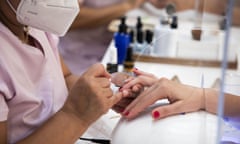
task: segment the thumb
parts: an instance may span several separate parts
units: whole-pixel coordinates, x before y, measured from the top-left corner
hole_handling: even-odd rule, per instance
[[[122,99],[123,95],[123,93],[122,92],[119,92],[115,93],[111,98],[110,96],[111,107],[117,103]]]
[[[98,63],[96,64],[95,64],[91,67],[90,67],[88,71],[89,73],[90,74],[94,76],[95,77],[103,77],[110,78],[111,76],[105,69],[103,65],[99,63]]]
[[[170,104],[158,107],[152,110],[152,115],[153,119],[157,120],[160,119],[170,116],[178,114],[183,113],[179,107],[177,106],[181,103],[176,102],[178,103]]]

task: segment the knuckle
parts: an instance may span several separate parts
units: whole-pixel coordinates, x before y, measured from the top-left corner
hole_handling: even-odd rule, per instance
[[[165,89],[168,87],[169,80],[166,78],[160,78],[157,84],[160,88]]]

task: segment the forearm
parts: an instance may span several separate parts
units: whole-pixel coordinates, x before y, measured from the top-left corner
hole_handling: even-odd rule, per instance
[[[33,142],[36,144],[50,143],[55,144],[53,143],[60,144],[70,144],[75,142],[84,132],[88,127],[88,124],[85,123],[80,121],[78,117],[74,116],[62,111],[59,111],[51,118],[44,124],[32,134],[26,138],[18,142],[18,144],[32,144]]]
[[[240,108],[239,110],[240,102],[240,96],[237,96],[229,94],[225,94],[224,105],[224,116],[233,117],[240,116]],[[218,107],[219,95],[220,94],[219,91],[212,89],[205,89],[205,110],[211,113],[217,114]]]
[[[98,26],[109,23],[112,20],[119,17],[124,15],[125,13],[131,9],[131,6],[126,2],[122,2],[124,3],[116,4],[112,6],[101,8],[94,8],[82,7],[80,12],[79,14],[72,25],[71,29],[78,28],[90,28]]]
[[[69,91],[72,87],[77,81],[79,77],[79,76],[72,74],[67,65],[65,64],[63,59],[61,55],[60,56],[61,67],[62,69],[66,85]]]
[[[225,94],[224,109],[224,115],[228,117],[239,117],[240,115],[240,96],[233,95],[229,94]]]
[[[205,104],[204,109],[209,112],[215,114],[217,114],[218,104],[218,98],[219,92],[217,90],[209,88],[205,88],[203,92],[204,92],[204,93],[203,97],[204,95]]]
[[[71,73],[70,75],[66,76],[65,75],[65,80],[68,90],[70,90],[72,88],[79,78],[80,77]]]

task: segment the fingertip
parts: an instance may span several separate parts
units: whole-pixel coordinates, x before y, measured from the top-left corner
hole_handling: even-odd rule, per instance
[[[134,67],[132,71],[134,72],[138,71],[138,68],[135,67],[135,69]]]
[[[118,92],[117,95],[119,99],[122,99],[123,97],[123,92]]]
[[[123,116],[129,120],[134,119],[136,116],[137,118],[138,113],[134,113],[133,111],[125,111],[123,114]]]
[[[125,90],[122,90],[122,95],[123,97],[127,97],[129,95],[129,91]]]
[[[140,92],[141,88],[139,85],[134,85],[136,86],[133,86],[132,90],[135,92]]]
[[[123,112],[123,114],[126,118],[130,113],[130,111],[127,111]]]

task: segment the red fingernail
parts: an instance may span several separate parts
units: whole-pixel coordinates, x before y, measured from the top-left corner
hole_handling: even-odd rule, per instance
[[[153,114],[154,119],[158,119],[160,117],[160,113],[157,111],[156,110]]]
[[[123,113],[125,109],[122,109],[118,112]]]
[[[128,111],[124,113],[124,116],[128,116],[130,112]]]
[[[134,70],[138,70],[138,68],[134,68]]]

